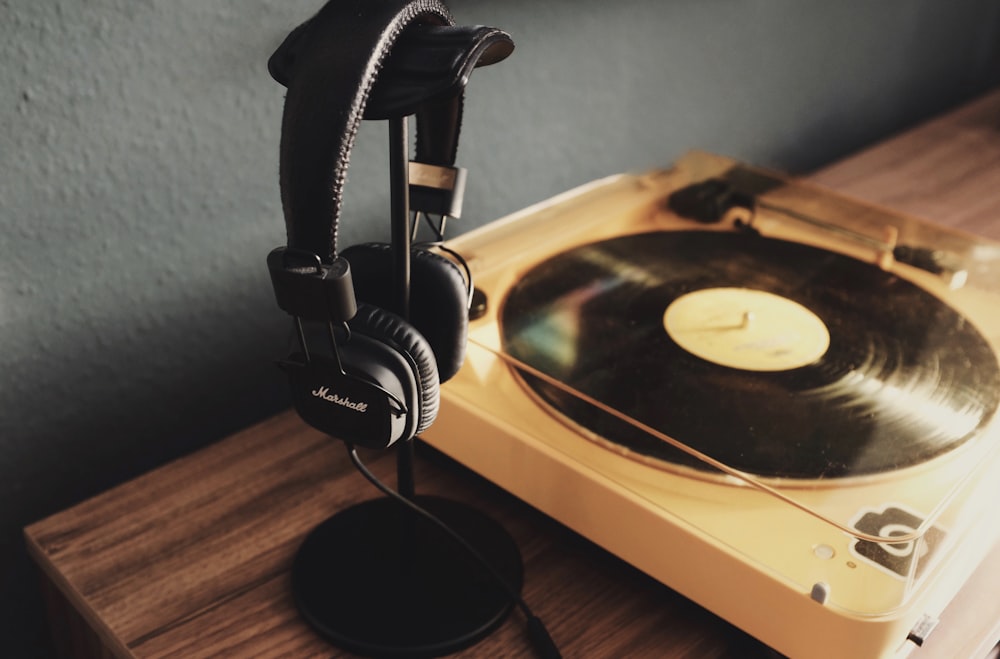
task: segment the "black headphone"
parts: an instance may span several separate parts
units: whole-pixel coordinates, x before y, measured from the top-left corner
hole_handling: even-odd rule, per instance
[[[362,118],[383,119],[417,114],[416,171],[423,180],[411,181],[411,197],[426,193],[423,210],[457,216],[464,173],[454,168],[462,108],[462,89],[473,67],[502,60],[514,47],[506,34],[493,28],[455,28],[448,9],[439,0],[331,0],[311,19],[291,32],[267,63],[270,72],[287,90],[283,114],[280,153],[280,182],[288,245],[271,251],[267,260],[278,305],[297,320],[299,349],[281,363],[289,378],[294,405],[307,424],[351,444],[381,449],[425,431],[435,419],[439,405],[439,384],[455,374],[463,362],[467,335],[469,290],[463,272],[450,260],[430,251],[414,249],[411,254],[409,321],[388,310],[393,300],[392,252],[387,245],[358,245],[338,253],[337,231],[350,152]],[[302,320],[325,326],[326,339],[318,342],[304,329]],[[394,47],[406,51],[407,57],[391,57]]]

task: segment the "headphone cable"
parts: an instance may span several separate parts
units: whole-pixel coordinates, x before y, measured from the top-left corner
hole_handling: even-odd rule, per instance
[[[405,506],[415,513],[437,526],[484,567],[508,596],[521,610],[525,617],[528,637],[542,659],[561,659],[561,654],[541,619],[535,616],[523,598],[483,555],[464,538],[440,519],[427,510],[386,485],[365,466],[353,445],[347,444],[348,453],[355,468],[373,485],[381,492]]]

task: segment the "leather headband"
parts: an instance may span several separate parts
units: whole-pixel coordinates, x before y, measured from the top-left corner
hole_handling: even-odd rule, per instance
[[[282,124],[280,152],[280,186],[289,247],[315,253],[324,263],[332,263],[337,255],[337,231],[349,158],[361,120],[388,54],[406,27],[413,25],[451,25],[453,21],[446,6],[437,0],[331,0],[311,19],[290,34],[268,62],[272,76],[287,87]],[[454,160],[461,100],[458,95],[453,99],[425,104],[427,113],[444,113],[444,119],[422,119],[424,108],[418,109],[418,157],[423,156],[421,145],[440,141],[440,124],[453,125],[444,158]]]

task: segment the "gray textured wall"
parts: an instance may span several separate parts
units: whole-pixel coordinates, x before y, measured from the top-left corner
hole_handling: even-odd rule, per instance
[[[283,90],[267,76],[264,61],[286,32],[317,9],[319,0],[90,0],[0,0],[0,223],[0,633],[17,657],[39,648],[38,608],[19,527],[286,406],[282,382],[270,362],[283,349],[285,321],[273,304],[262,258],[284,239],[277,188],[277,147]],[[787,170],[808,170],[944,109],[1000,81],[1000,22],[996,0],[918,0],[815,2],[796,0],[617,0],[454,0],[452,7],[461,22],[496,24],[512,32],[519,47],[509,61],[472,76],[460,161],[472,171],[462,231],[598,176],[669,162],[689,147],[708,149]],[[384,125],[363,127],[350,176],[344,243],[386,236]]]

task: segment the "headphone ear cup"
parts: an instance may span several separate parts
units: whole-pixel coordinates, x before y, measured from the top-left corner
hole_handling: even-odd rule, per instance
[[[352,332],[364,335],[402,354],[411,367],[414,375],[415,389],[407,401],[408,406],[415,402],[417,409],[411,411],[416,420],[415,428],[410,437],[427,430],[436,418],[440,402],[440,380],[433,350],[424,337],[411,325],[397,315],[369,304],[359,304],[357,313],[349,323]]]
[[[301,418],[314,428],[348,443],[374,449],[384,449],[401,440],[408,440],[415,435],[420,411],[419,387],[412,358],[378,338],[355,332],[349,341],[338,341],[336,356],[323,350],[314,350],[308,355],[302,352],[294,352],[279,363],[289,379],[293,403]],[[309,332],[319,334],[319,327],[312,327]]]
[[[468,331],[468,288],[464,277],[458,266],[447,258],[426,250],[413,249],[411,262],[410,315],[409,322],[426,340],[432,350],[440,381],[445,382],[457,373],[464,360]],[[392,277],[392,253],[389,245],[381,243],[369,243],[348,247],[340,255],[350,262],[357,300],[384,309],[392,306],[394,291]]]

